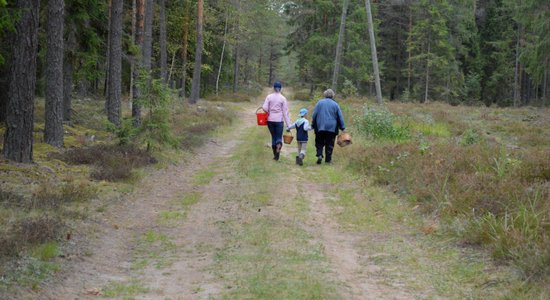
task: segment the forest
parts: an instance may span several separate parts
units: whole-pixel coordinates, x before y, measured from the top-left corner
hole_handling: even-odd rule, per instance
[[[383,0],[0,0],[0,298],[60,298],[74,296],[117,298],[210,299],[520,298],[545,300],[550,294],[550,91],[550,2],[546,0]],[[294,119],[300,107],[311,111],[328,87],[335,91],[354,145],[335,149],[335,164],[318,166],[307,160],[303,169],[293,165],[294,145],[284,145],[281,162],[272,162],[264,145],[268,132],[256,123],[254,112],[277,81],[281,82]],[[307,159],[314,160],[312,131]]]
[[[3,93],[0,102],[0,122],[24,122],[10,119],[9,99],[21,105],[36,95],[46,97],[48,121],[45,132],[50,145],[62,145],[61,121],[70,120],[71,100],[74,95],[104,97],[108,119],[115,125],[120,125],[120,102],[123,94],[132,100],[140,100],[139,80],[161,79],[170,88],[179,90],[180,97],[195,103],[200,96],[229,90],[234,93],[269,85],[278,77],[293,86],[308,86],[311,94],[329,85],[342,92],[373,96],[375,81],[368,36],[365,3],[344,1],[217,1],[208,3],[187,1],[103,1],[89,0],[48,2],[30,1],[5,1],[0,2],[0,25],[2,45],[0,57],[2,91],[9,91],[10,83],[26,91],[26,95]],[[544,106],[548,104],[548,75],[550,48],[548,2],[543,0],[445,1],[392,1],[373,2],[374,18],[382,93],[389,100],[424,102],[435,100],[453,104],[513,106]],[[140,104],[134,106],[134,122],[140,124]],[[27,153],[17,161],[31,161],[31,156]],[[29,118],[31,103],[27,103],[25,118]],[[11,151],[9,146],[3,149],[8,158]],[[21,123],[18,130],[30,130]]]

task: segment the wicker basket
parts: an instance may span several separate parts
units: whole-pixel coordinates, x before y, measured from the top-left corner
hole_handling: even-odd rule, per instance
[[[291,144],[292,140],[293,140],[293,136],[291,132],[288,133],[290,134],[284,134],[283,136],[283,140],[285,144]]]
[[[343,132],[337,136],[337,143],[340,147],[344,147],[349,145],[352,144],[352,139],[350,134],[346,132]]]

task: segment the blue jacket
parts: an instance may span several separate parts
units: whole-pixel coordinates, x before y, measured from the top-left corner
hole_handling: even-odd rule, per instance
[[[326,99],[319,100],[314,109],[312,117],[312,126],[316,133],[320,131],[326,131],[331,132],[338,133],[338,129],[343,130],[345,129],[345,125],[343,115],[341,110],[338,104],[334,100],[329,98],[324,98]]]

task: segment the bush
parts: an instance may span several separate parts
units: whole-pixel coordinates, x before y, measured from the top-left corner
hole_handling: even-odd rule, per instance
[[[133,168],[143,167],[147,165],[156,163],[156,159],[150,153],[131,144],[125,145],[96,145],[91,147],[71,149],[61,154],[54,154],[54,157],[71,164],[92,164],[96,166],[92,172],[91,177],[95,179],[113,181],[126,179],[130,177]]]
[[[476,144],[480,142],[481,140],[481,138],[477,131],[473,129],[468,129],[462,134],[461,138],[460,143],[465,146],[470,145]]]
[[[376,139],[400,141],[406,140],[410,138],[410,132],[409,128],[398,124],[398,119],[389,111],[370,108],[372,109],[365,108],[364,115],[356,117],[355,123],[361,133],[371,138]]]
[[[392,185],[396,191],[409,195],[409,199],[421,207],[422,211],[440,216],[443,221],[458,218],[466,220],[469,225],[468,229],[459,235],[468,243],[484,245],[490,248],[495,258],[512,261],[524,274],[526,278],[549,275],[550,267],[550,187],[548,179],[550,172],[550,150],[524,150],[520,152],[508,153],[497,146],[478,144],[465,147],[451,143],[433,144],[427,147],[423,141],[418,142],[414,141],[396,145],[380,145],[367,148],[352,163],[374,177],[378,183]]]

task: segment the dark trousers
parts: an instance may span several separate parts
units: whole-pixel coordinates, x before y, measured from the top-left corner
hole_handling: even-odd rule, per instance
[[[269,130],[271,135],[272,141],[272,146],[279,144],[283,145],[282,144],[282,138],[283,132],[284,122],[274,122],[268,121],[267,124]]]
[[[335,139],[337,134],[333,132],[324,131],[320,131],[316,133],[315,139],[316,155],[317,157],[322,156],[323,152],[323,148],[325,148],[325,162],[330,162],[332,158],[332,154],[334,147]]]

